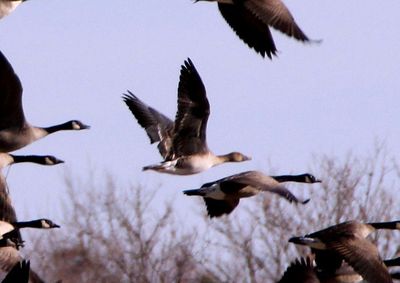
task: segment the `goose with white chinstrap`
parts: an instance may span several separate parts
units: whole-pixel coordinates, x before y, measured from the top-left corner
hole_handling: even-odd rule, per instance
[[[11,65],[3,54],[4,53],[0,52],[0,152],[10,152],[21,148],[37,140],[55,132],[63,130],[82,130],[90,127],[77,120],[72,120],[65,123],[47,127],[38,127],[30,125],[25,118],[22,103],[22,93],[23,91],[21,83],[18,77],[15,73]]]
[[[263,191],[265,191],[277,194],[282,197],[286,198],[290,202],[306,204],[309,200],[300,201],[285,187],[279,183],[290,181],[304,183],[317,183],[322,181],[316,179],[312,174],[272,176],[268,176],[258,171],[248,171],[226,177],[216,181],[203,184],[201,188],[193,190],[185,190],[183,193],[190,196],[202,196],[206,205],[209,217],[218,217],[232,212],[239,203],[240,199],[253,196]]]

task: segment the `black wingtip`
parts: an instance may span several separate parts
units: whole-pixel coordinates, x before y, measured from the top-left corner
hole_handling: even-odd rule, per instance
[[[308,203],[311,199],[307,199],[301,202],[303,205]]]

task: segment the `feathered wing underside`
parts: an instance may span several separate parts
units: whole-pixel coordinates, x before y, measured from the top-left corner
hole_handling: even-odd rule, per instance
[[[178,89],[178,108],[175,120],[174,136],[173,141],[173,149],[168,158],[173,159],[186,155],[192,155],[198,153],[204,153],[208,151],[206,140],[206,131],[210,108],[208,100],[206,96],[206,91],[202,81],[195,67],[190,59],[187,59],[181,67],[180,78]]]
[[[296,282],[307,283],[321,283],[317,276],[313,265],[313,261],[311,257],[307,256],[306,258],[297,259],[292,263],[290,265],[286,270],[282,278],[278,283],[292,283]]]
[[[23,128],[25,121],[22,105],[22,86],[20,81],[18,77],[15,73],[11,65],[6,58],[0,50],[0,130],[2,130],[11,127],[18,127]]]
[[[239,0],[236,2],[243,2],[242,6],[243,5],[260,20],[264,23],[271,26],[276,29],[289,36],[301,41],[309,41],[309,39],[296,23],[292,15],[289,10],[281,0]]]
[[[340,238],[329,243],[328,247],[332,249],[343,257],[348,264],[353,267],[355,271],[361,275],[366,281],[370,282],[391,283],[392,279],[386,267],[381,259],[376,246],[367,239],[356,237],[347,237],[345,238]]]
[[[276,56],[277,50],[271,33],[268,25],[243,6],[241,7],[238,5],[245,5],[240,3],[235,5],[222,3],[218,3],[219,10],[226,21],[235,32],[239,38],[243,40],[250,48],[252,48],[264,58],[266,54],[271,59],[273,55]]]
[[[224,191],[223,186],[227,192],[231,188],[237,191],[242,188],[249,186],[257,189],[261,191],[266,191],[277,194],[285,198],[290,202],[302,202],[285,187],[279,184],[274,180],[268,176],[265,175],[260,172],[256,171],[249,171],[238,174],[220,180],[221,190]],[[308,201],[303,202],[304,203]]]
[[[208,215],[212,218],[213,217],[219,217],[225,214],[230,214],[236,207],[239,203],[239,198],[228,198],[225,200],[216,200],[211,198],[203,197],[204,201],[207,208]]]
[[[150,139],[151,143],[159,142],[158,147],[160,153],[165,160],[167,154],[171,149],[171,140],[172,132],[174,128],[174,122],[170,119],[155,109],[147,105],[140,100],[133,94],[129,90],[127,94],[123,96],[124,103],[126,103],[130,110],[137,120],[140,126],[144,128],[147,134]]]

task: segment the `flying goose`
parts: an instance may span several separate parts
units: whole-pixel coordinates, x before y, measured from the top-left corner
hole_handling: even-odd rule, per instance
[[[270,177],[258,171],[248,171],[226,177],[216,181],[203,184],[200,189],[188,190],[183,191],[183,193],[189,196],[202,196],[206,206],[210,218],[222,216],[222,215],[231,213],[239,203],[240,199],[253,196],[262,191],[268,191],[279,195],[285,198],[290,202],[306,204],[309,200],[301,201],[296,198],[287,188],[280,184],[281,182],[294,181],[296,182],[311,183],[321,182],[311,174],[295,175],[293,176],[289,175]]]
[[[22,86],[18,77],[2,52],[0,52],[0,152],[10,152],[21,148],[31,143],[52,133],[62,130],[82,130],[90,127],[77,120],[72,120],[62,124],[48,127],[36,127],[29,124],[25,118],[22,105]]]
[[[35,155],[14,155],[0,152],[0,170],[5,167],[15,163],[20,163],[27,162],[34,163],[42,165],[49,165],[47,166],[56,165],[62,163],[64,163],[64,161],[50,155],[41,156]]]
[[[6,153],[0,153],[0,221],[14,222],[18,221],[17,220],[16,214],[9,195],[5,178],[1,172],[1,169],[12,164],[17,163],[28,162],[35,163],[43,165],[54,165],[58,164],[63,163],[63,161],[53,156],[47,155],[43,156],[29,155],[25,156],[19,155],[14,155]]]
[[[153,108],[149,107],[130,92],[124,95],[123,99],[138,122],[145,130],[150,139],[151,143],[158,142],[158,148],[160,153],[165,160],[159,164],[151,165],[143,167],[143,170],[152,170],[163,173],[182,175],[187,175],[199,173],[219,164],[227,162],[243,162],[251,158],[235,151],[225,155],[214,155],[208,148],[206,141],[206,132],[207,122],[210,112],[210,108],[205,88],[201,79],[191,60],[187,59],[181,67],[180,78],[178,89],[178,108],[174,122]]]
[[[27,0],[0,0],[0,19],[9,14],[20,4]]]
[[[48,229],[59,228],[60,226],[56,224],[52,221],[51,220],[42,218],[43,219],[39,219],[30,221],[24,221],[12,222],[12,223],[4,221],[0,221],[0,239],[2,238],[6,238],[15,239],[14,235],[19,229],[23,228],[27,228]]]
[[[14,266],[2,281],[2,283],[17,283],[15,282],[22,283],[28,283],[29,281],[30,265],[30,261],[28,260],[22,260],[18,262],[17,262]]]
[[[243,40],[250,48],[252,48],[263,57],[267,56],[272,60],[272,55],[276,56],[277,50],[270,30],[270,26],[291,37],[303,42],[309,42],[311,41],[300,28],[295,21],[289,10],[281,0],[195,0],[195,2],[203,1],[212,2],[217,2],[219,10],[225,20],[235,32],[239,38]]]
[[[318,267],[326,268],[328,264],[336,268],[341,265],[341,260],[345,261],[368,282],[379,282],[381,283],[392,282],[392,279],[379,254],[377,247],[365,237],[378,229],[400,229],[400,221],[372,223],[361,223],[357,221],[347,221],[301,237],[293,237],[288,241],[297,244],[306,245],[312,248],[316,255],[316,262]],[[324,253],[328,252],[329,256]]]

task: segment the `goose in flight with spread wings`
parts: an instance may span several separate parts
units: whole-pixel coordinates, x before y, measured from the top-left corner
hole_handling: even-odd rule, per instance
[[[10,228],[11,223],[18,223],[16,213],[9,194],[6,181],[1,171],[5,167],[14,164],[27,162],[51,166],[63,163],[63,161],[53,156],[48,155],[42,156],[28,155],[24,156],[20,155],[13,155],[6,153],[0,153],[0,224],[0,228],[8,227],[6,234],[12,230],[12,239],[4,238],[0,241],[5,245],[0,245],[0,269],[7,271],[13,266],[17,265],[22,259],[18,251],[19,247],[23,242],[19,229],[14,229],[14,225]],[[31,282],[44,282],[37,273],[31,269],[28,271]],[[41,222],[42,221],[34,223],[34,226],[55,226],[50,224],[46,225],[47,221]],[[10,275],[9,280],[15,279],[14,275]],[[16,282],[14,281],[3,281],[6,282]]]
[[[31,143],[52,133],[62,130],[82,130],[90,127],[77,120],[72,120],[65,123],[49,127],[36,127],[29,124],[25,118],[22,105],[22,85],[18,77],[15,73],[11,65],[3,54],[4,53],[0,52],[0,152],[10,152],[21,148]],[[48,106],[42,106],[45,108]]]
[[[202,196],[207,208],[208,214],[211,218],[221,216],[225,214],[230,214],[238,205],[241,198],[251,197],[263,191],[265,191],[277,194],[282,197],[286,198],[290,202],[306,204],[309,200],[301,201],[295,196],[284,186],[279,183],[286,182],[315,183],[322,182],[310,174],[273,176],[268,176],[258,171],[248,171],[226,177],[216,181],[203,184],[201,188],[192,190],[185,190],[183,193],[190,196]]]
[[[240,38],[251,48],[252,48],[263,57],[268,56],[271,60],[273,55],[276,56],[277,50],[269,27],[271,27],[297,40],[304,42],[319,42],[321,41],[310,40],[304,32],[300,29],[290,11],[281,0],[195,0],[195,2],[205,1],[210,2],[217,2],[219,10],[225,20]]]
[[[152,144],[158,142],[158,148],[160,153],[165,160],[161,163],[144,167],[143,170],[154,170],[158,172],[180,175],[186,175],[195,174],[206,170],[214,166],[227,162],[241,162],[251,159],[239,152],[234,152],[224,155],[215,155],[209,150],[206,140],[206,133],[207,123],[210,112],[210,106],[206,95],[206,91],[201,78],[191,60],[187,59],[181,67],[180,78],[178,89],[178,109],[176,115],[175,122],[153,108],[148,106],[131,93],[124,95],[123,99],[139,123],[146,131]]]

